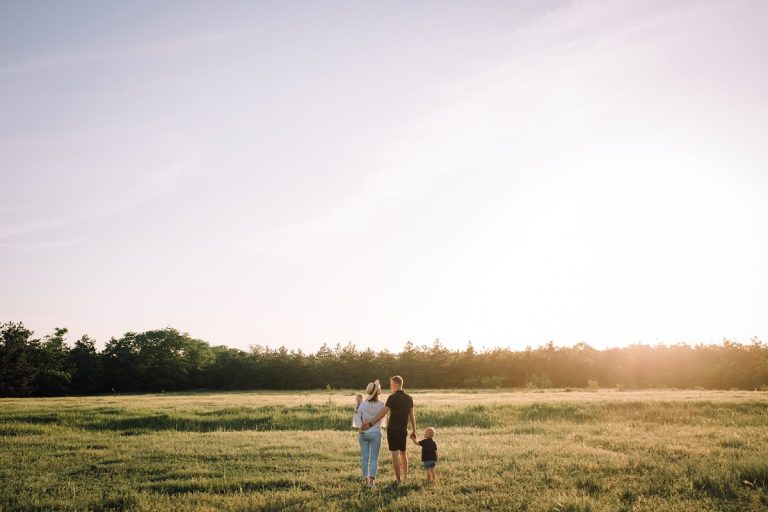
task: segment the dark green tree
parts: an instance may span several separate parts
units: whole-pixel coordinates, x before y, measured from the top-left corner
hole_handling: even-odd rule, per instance
[[[104,353],[104,365],[107,387],[119,392],[152,391],[168,391],[188,389],[202,385],[206,367],[213,363],[214,353],[206,342],[191,338],[188,334],[169,328],[148,331],[141,333],[128,332],[120,339],[112,339],[107,343]]]
[[[34,390],[35,381],[39,372],[37,365],[37,355],[40,349],[40,340],[32,338],[33,332],[25,328],[22,323],[8,322],[0,326],[0,396],[13,397],[29,396]]]
[[[253,389],[257,388],[254,378],[256,371],[253,365],[253,360],[245,351],[224,346],[217,346],[212,348],[213,360],[211,364],[205,368],[204,387],[215,389],[233,390],[238,389]]]
[[[103,376],[103,367],[101,355],[97,351],[95,345],[95,341],[87,335],[83,335],[80,339],[76,341],[74,347],[69,351],[70,362],[73,368],[73,373],[71,383],[71,387],[74,392],[81,394],[90,394],[102,391],[104,387]]]
[[[35,394],[43,396],[53,396],[67,394],[70,390],[70,384],[74,370],[69,357],[69,349],[65,337],[68,332],[67,328],[55,328],[54,334],[45,336],[36,355],[36,363],[38,370],[35,386]]]

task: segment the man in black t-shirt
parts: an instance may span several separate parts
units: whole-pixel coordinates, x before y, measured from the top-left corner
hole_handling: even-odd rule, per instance
[[[387,399],[385,406],[379,414],[368,423],[364,424],[362,428],[364,431],[370,424],[374,424],[389,412],[390,414],[387,429],[387,441],[392,454],[393,466],[397,482],[406,481],[408,470],[408,462],[406,452],[407,428],[409,421],[412,428],[411,439],[416,440],[416,424],[413,409],[413,399],[402,390],[404,380],[399,376],[392,376],[390,380],[390,388],[393,392]]]

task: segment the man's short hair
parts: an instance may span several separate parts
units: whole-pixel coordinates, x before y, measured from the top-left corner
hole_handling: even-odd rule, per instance
[[[390,381],[395,382],[398,386],[402,388],[404,382],[402,377],[398,375],[397,375],[390,377]]]

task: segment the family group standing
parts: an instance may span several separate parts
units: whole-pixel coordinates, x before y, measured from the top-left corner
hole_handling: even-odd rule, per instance
[[[417,442],[413,398],[403,391],[404,380],[399,376],[394,376],[389,379],[391,393],[383,404],[380,399],[381,387],[379,380],[369,383],[366,388],[366,396],[359,392],[356,397],[356,409],[353,418],[353,427],[359,430],[359,443],[361,451],[361,461],[362,477],[368,487],[374,487],[377,474],[382,428],[386,430],[388,448],[391,453],[396,483],[405,482],[408,474],[407,443],[409,422],[411,427],[410,439],[422,448],[422,463],[426,473],[426,481],[435,482],[435,468],[437,464],[437,446],[433,439],[436,430],[432,427],[426,428],[423,440]]]

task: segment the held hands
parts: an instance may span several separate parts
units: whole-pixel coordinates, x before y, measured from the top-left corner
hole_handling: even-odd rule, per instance
[[[414,429],[409,437],[415,442],[417,437],[416,435],[416,431]]]

